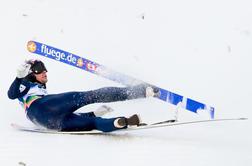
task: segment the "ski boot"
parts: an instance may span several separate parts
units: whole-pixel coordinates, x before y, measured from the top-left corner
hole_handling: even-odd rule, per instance
[[[146,97],[159,97],[161,95],[160,90],[160,89],[154,86],[147,86],[146,89]]]
[[[117,128],[123,128],[127,126],[138,126],[140,123],[140,117],[136,114],[133,115],[128,118],[117,118],[114,122],[114,126]]]

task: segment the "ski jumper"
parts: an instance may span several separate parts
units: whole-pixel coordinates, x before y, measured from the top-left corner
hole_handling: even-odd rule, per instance
[[[131,87],[108,87],[95,90],[76,92],[70,92],[55,94],[48,95],[45,85],[40,84],[36,82],[31,82],[21,78],[16,78],[11,85],[8,92],[8,97],[11,99],[18,99],[20,103],[24,108],[27,116],[34,124],[40,125],[47,128],[62,131],[87,131],[95,129],[101,131],[108,132],[120,129],[114,126],[114,120],[119,117],[113,118],[106,118],[96,117],[93,112],[85,113],[73,113],[79,108],[89,104],[96,103],[104,103],[111,102],[122,101],[140,98],[145,98],[145,90],[146,86],[142,85],[135,86]]]

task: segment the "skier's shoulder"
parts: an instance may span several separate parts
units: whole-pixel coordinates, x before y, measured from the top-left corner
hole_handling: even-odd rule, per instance
[[[19,98],[24,96],[31,91],[35,92],[39,90],[35,90],[38,89],[45,89],[45,86],[36,82],[32,82],[23,78],[15,78],[15,79],[11,85],[8,91],[8,96],[10,99],[14,99]]]
[[[22,78],[18,78],[16,77],[14,81],[12,83],[8,91],[8,97],[11,99],[15,99],[22,96],[28,92],[30,88],[30,86],[29,82],[24,81]]]
[[[15,78],[19,81],[17,81],[17,85],[18,85],[21,87],[19,88],[24,87],[27,89],[29,89],[37,85],[37,84],[23,78],[19,79],[21,78]]]

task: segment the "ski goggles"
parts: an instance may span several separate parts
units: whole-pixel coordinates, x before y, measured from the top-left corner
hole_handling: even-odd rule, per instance
[[[41,61],[36,61],[38,60],[34,61],[31,67],[31,71],[35,74],[40,74],[45,71],[47,72],[47,70],[43,62]]]

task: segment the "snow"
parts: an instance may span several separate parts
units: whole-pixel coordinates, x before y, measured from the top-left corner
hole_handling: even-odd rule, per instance
[[[228,0],[216,1],[184,0],[172,1],[158,0],[152,1],[136,0],[118,1],[114,0],[100,1],[75,0],[71,1],[63,0],[10,0],[0,4],[1,28],[0,32],[1,52],[1,93],[0,100],[1,104],[0,129],[0,164],[5,166],[22,165],[33,166],[56,165],[119,165],[170,165],[174,166],[187,165],[201,166],[224,165],[234,166],[239,165],[250,166],[252,162],[251,112],[250,108],[252,95],[252,69],[251,65],[252,41],[252,13],[251,8],[252,2],[248,0]],[[93,89],[108,86],[121,86],[121,85],[64,64],[29,53],[26,49],[26,43],[30,40],[37,40],[76,54],[97,62],[115,70],[205,103],[212,105],[216,108],[216,118],[248,117],[248,121],[233,121],[208,123],[138,131],[110,135],[58,135],[21,132],[11,129],[10,124],[14,122],[19,124],[31,126],[18,102],[9,100],[6,94],[9,87],[16,75],[16,68],[24,59],[38,58],[44,61],[49,72],[48,92],[55,93],[68,91]],[[175,107],[155,99],[152,98],[108,104],[116,110],[107,117],[122,115],[128,116],[134,113],[140,114],[143,120],[149,122],[168,119],[175,116]],[[196,120],[206,118],[202,115],[197,115],[179,108],[178,120]],[[98,108],[100,104],[85,107],[78,111],[88,111]]]

